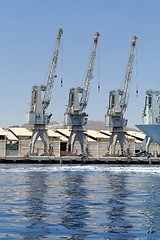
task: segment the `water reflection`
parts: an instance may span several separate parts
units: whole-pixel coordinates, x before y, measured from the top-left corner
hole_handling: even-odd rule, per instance
[[[68,229],[72,230],[72,232],[71,236],[66,239],[78,240],[82,240],[88,234],[86,233],[85,232],[86,220],[89,216],[89,214],[86,207],[87,199],[87,192],[84,186],[84,178],[86,178],[86,174],[80,173],[76,173],[66,172],[63,184],[64,186],[65,191],[63,194],[63,199],[64,203],[63,207],[64,213],[62,219],[62,225],[63,225]]]
[[[6,168],[1,169],[1,204],[0,233],[0,239],[25,239],[29,240],[56,239],[80,240],[99,239],[121,239],[125,240],[142,239],[159,239],[160,233],[160,205],[159,201],[160,197],[160,177],[159,173],[153,174],[146,173],[106,171],[72,171],[68,168],[63,171],[58,167],[56,171],[51,168],[32,168],[25,165],[25,168],[9,169],[10,174],[6,174]],[[14,174],[10,172],[14,170]]]
[[[31,223],[25,227],[28,229],[28,235],[25,236],[24,239],[36,239],[38,240],[43,238],[50,233],[46,220],[47,216],[47,210],[45,202],[45,198],[47,194],[47,190],[46,177],[46,172],[37,172],[35,171],[27,174],[29,179],[28,183],[28,187],[26,203],[28,207],[26,211],[25,216],[28,220]]]
[[[143,208],[141,208],[141,212],[145,217],[146,219],[145,224],[148,235],[154,235],[156,239],[159,239],[160,227],[159,223],[160,221],[160,205],[159,201],[156,200],[159,199],[160,199],[160,187],[159,183],[157,186],[157,182],[160,182],[160,176],[150,175],[145,175],[143,176],[143,180],[139,181],[139,183],[137,187],[137,190],[141,189],[141,202],[143,202]]]
[[[125,174],[121,173],[122,174],[114,174],[106,175],[107,199],[106,207],[107,221],[107,229],[108,235],[110,232],[112,237],[112,234],[116,234],[117,238],[119,236],[120,238],[120,235],[123,240],[126,239],[130,239],[134,237],[136,237],[131,234],[129,234],[133,227],[133,226],[127,217],[127,209],[128,205],[127,204],[127,200],[128,196],[131,196],[132,192],[132,191],[126,188],[126,183],[127,185],[128,180],[127,176]],[[127,234],[127,238],[125,237]]]

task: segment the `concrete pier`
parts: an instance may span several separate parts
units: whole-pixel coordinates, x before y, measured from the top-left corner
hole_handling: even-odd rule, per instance
[[[0,158],[0,164],[111,164],[118,165],[116,164],[124,165],[122,164],[134,165],[132,164],[139,165],[137,164],[144,165],[144,164],[151,165],[159,165],[160,163],[160,158],[156,158],[138,157],[129,157],[131,158],[125,157],[103,157],[99,158],[87,157],[83,158],[78,156],[65,156],[61,157],[47,156],[21,156],[5,156],[7,157]]]

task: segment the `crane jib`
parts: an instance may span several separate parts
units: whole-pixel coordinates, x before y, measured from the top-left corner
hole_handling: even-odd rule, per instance
[[[60,47],[60,43],[63,32],[63,30],[61,29],[59,29],[57,38],[56,45],[54,52],[53,59],[52,57],[52,62],[49,74],[48,79],[46,86],[46,89],[44,95],[43,101],[43,105],[44,109],[46,109],[50,103],[52,92],[54,80],[57,76],[55,74],[56,66],[57,68],[58,56]]]
[[[96,54],[96,52],[98,41],[98,39],[100,35],[97,31],[94,37],[94,43],[90,59],[88,69],[85,80],[83,90],[80,101],[81,111],[85,109],[88,103],[89,93],[90,89],[91,81],[93,77],[93,71]]]
[[[126,73],[125,78],[124,86],[122,91],[123,93],[120,100],[120,104],[122,107],[122,111],[125,112],[128,105],[129,95],[129,84],[131,81],[132,74],[133,68],[134,59],[136,43],[137,38],[135,35],[132,39],[131,44],[132,44],[129,58],[127,69]]]

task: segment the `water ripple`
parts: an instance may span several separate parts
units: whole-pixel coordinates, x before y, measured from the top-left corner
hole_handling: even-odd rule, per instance
[[[45,172],[43,171],[52,172],[68,172],[66,171],[73,172],[77,171],[84,172],[88,172],[86,171],[93,172],[107,172],[105,171],[114,172],[128,172],[147,173],[160,173],[160,167],[158,166],[143,166],[145,165],[139,166],[129,166],[107,165],[97,165],[99,166],[91,165],[82,165],[84,166],[78,165],[44,165],[44,166],[36,164],[38,165],[32,165],[32,164],[27,167],[23,165],[20,165],[20,167],[14,165],[13,164],[11,168],[10,165],[6,167],[5,165],[1,164],[0,172],[4,173],[8,173],[12,172],[14,173],[25,172],[34,172],[32,171],[41,172]]]
[[[160,169],[156,166],[98,166],[81,166],[25,165],[1,165],[0,172],[1,176],[0,187],[0,239],[35,239],[39,240],[46,239],[70,239],[74,240],[105,239],[121,239],[125,240],[142,239],[159,239],[160,233],[160,205],[159,201],[160,197]]]

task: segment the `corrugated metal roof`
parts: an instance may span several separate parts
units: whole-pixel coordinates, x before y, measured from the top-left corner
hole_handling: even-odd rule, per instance
[[[135,137],[139,138],[143,140],[144,139],[146,135],[142,132],[136,131],[126,131],[127,133],[128,134],[133,137]]]
[[[68,140],[68,138],[64,136],[61,135],[60,140],[60,141],[65,142],[69,141]]]
[[[100,133],[107,135],[108,135],[108,138],[111,134],[111,131],[109,130],[100,130]]]
[[[128,138],[132,139],[130,138],[137,138],[135,137],[142,139],[144,139],[145,135],[144,133],[137,131],[136,131],[129,130],[125,132],[128,134],[127,137]],[[100,131],[102,134],[111,135],[111,131],[109,130],[100,130]]]
[[[17,136],[29,136],[29,138],[32,134],[32,132],[25,128],[19,127],[12,127],[8,129]]]
[[[103,134],[102,133],[95,130],[87,130],[87,135],[91,137],[96,138],[96,139],[98,138],[102,139],[101,138],[105,139],[103,138],[107,139],[110,137]]]
[[[11,141],[17,141],[18,139],[12,132],[7,129],[4,129],[7,139]]]
[[[71,131],[71,129],[57,129],[55,130],[59,132],[58,133],[62,134],[62,136],[66,137],[68,141],[68,137],[69,138]],[[94,140],[88,136],[87,137],[87,141],[96,141]],[[87,131],[86,132],[87,134]]]
[[[61,135],[53,130],[49,129],[47,129],[47,133],[48,137],[53,137],[60,138],[61,136]]]
[[[126,135],[128,134],[125,135],[126,139],[130,140],[128,139],[134,139],[135,141],[135,137],[134,136]]]
[[[1,127],[0,130],[0,134],[1,136],[5,136],[6,134],[6,133]]]
[[[89,142],[96,142],[96,140],[94,140],[94,139],[89,137],[89,136],[86,137],[88,143]]]
[[[64,142],[62,141],[67,142],[68,140],[68,138],[64,136],[57,132],[54,131],[56,130],[48,129],[47,132],[48,136],[51,137],[55,137],[60,138],[60,141]]]
[[[56,131],[60,134],[64,135],[69,138],[71,130],[69,129],[56,129]]]

